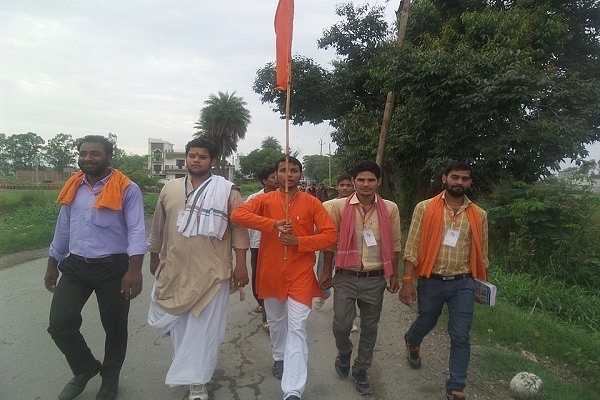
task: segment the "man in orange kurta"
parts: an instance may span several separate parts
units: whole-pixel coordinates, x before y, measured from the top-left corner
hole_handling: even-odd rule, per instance
[[[259,195],[234,210],[231,215],[231,221],[236,224],[261,231],[262,235],[260,245],[256,286],[259,298],[263,298],[269,325],[274,363],[272,371],[275,377],[282,380],[281,386],[284,393],[284,399],[292,400],[300,399],[306,385],[308,352],[306,337],[307,319],[310,312],[313,298],[323,295],[314,274],[315,251],[322,250],[334,244],[337,239],[337,230],[326,210],[317,198],[298,190],[298,184],[302,176],[302,165],[295,157],[289,157],[288,169],[284,158],[277,163],[277,170],[280,189],[275,191]],[[287,223],[285,210],[286,198],[288,199],[289,221]],[[287,180],[288,194],[284,193]]]

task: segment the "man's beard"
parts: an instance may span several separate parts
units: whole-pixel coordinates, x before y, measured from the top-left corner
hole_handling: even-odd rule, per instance
[[[447,184],[446,183],[445,188],[447,193],[451,196],[457,198],[459,198],[467,194],[468,191],[469,190],[460,186],[456,186],[452,187]]]
[[[106,171],[110,164],[107,160],[106,162],[102,162],[90,164],[82,163],[78,163],[79,168],[87,175],[91,177],[99,177],[103,175]]]

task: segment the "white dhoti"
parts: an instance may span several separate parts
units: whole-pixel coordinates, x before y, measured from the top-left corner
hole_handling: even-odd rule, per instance
[[[178,316],[170,314],[160,307],[154,300],[154,289],[153,287],[151,303],[148,314],[148,324],[155,328],[163,335],[170,335],[174,350],[173,360],[166,377],[165,382],[169,386],[200,384],[205,384],[210,380],[216,367],[220,346],[224,338],[227,320],[227,314],[229,302],[229,281],[224,281],[215,296],[196,318],[190,311]]]
[[[301,397],[305,389],[307,374],[308,348],[307,343],[307,322],[311,309],[305,305],[289,298],[285,301],[280,301],[275,298],[264,298],[264,304],[270,329],[273,359],[277,361],[284,360],[284,372],[282,377],[281,386],[285,398],[294,395]]]

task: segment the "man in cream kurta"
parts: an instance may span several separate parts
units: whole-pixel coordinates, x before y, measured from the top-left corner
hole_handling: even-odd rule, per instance
[[[230,288],[230,282],[237,287],[245,286],[248,282],[246,263],[246,251],[249,245],[248,230],[229,222],[228,216],[234,208],[243,203],[242,197],[230,181],[209,172],[217,157],[212,144],[204,139],[195,139],[186,145],[186,160],[189,172],[189,176],[168,181],[161,191],[155,210],[150,238],[151,270],[156,278],[148,319],[150,325],[171,336],[175,354],[165,382],[169,385],[190,385],[190,400],[202,400],[208,398],[205,385],[211,378],[215,368],[220,345],[224,337]],[[194,235],[182,229],[189,216],[185,211],[198,210],[198,221],[201,215],[214,215],[214,225],[222,224],[223,232],[222,236],[199,229]],[[232,276],[232,248],[236,256],[236,266]],[[190,199],[197,197],[200,201],[190,206]],[[210,192],[211,184],[219,185],[214,192]],[[202,190],[206,191],[204,199]]]

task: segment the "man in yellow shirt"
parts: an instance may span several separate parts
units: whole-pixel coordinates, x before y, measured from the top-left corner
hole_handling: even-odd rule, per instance
[[[333,332],[338,353],[335,363],[336,374],[345,379],[350,371],[353,346],[350,336],[356,314],[356,305],[360,311],[360,336],[357,355],[352,366],[352,373],[357,391],[364,395],[373,394],[374,387],[367,374],[367,370],[371,367],[385,289],[393,293],[399,290],[397,269],[401,248],[401,238],[399,210],[395,203],[383,199],[376,192],[381,183],[381,170],[374,161],[362,161],[356,164],[352,172],[352,179],[356,192],[347,198],[333,200],[329,212],[339,232],[339,238],[335,260],[335,276],[331,278],[331,268],[335,247],[325,250],[323,271],[320,278],[320,285],[322,289],[334,288],[334,311]]]
[[[464,390],[470,356],[470,330],[473,316],[474,300],[474,278],[486,279],[486,271],[488,264],[488,242],[487,213],[470,201],[466,194],[472,183],[472,167],[464,162],[453,162],[446,168],[441,180],[445,189],[436,196],[418,203],[414,210],[404,254],[404,270],[399,298],[405,304],[412,307],[418,295],[418,316],[405,335],[408,364],[416,369],[421,367],[420,346],[424,338],[436,324],[443,308],[447,303],[449,315],[448,331],[451,339],[449,366],[450,377],[446,382],[446,399],[451,400],[465,399]],[[418,279],[418,290],[416,294],[412,281],[413,277]]]

